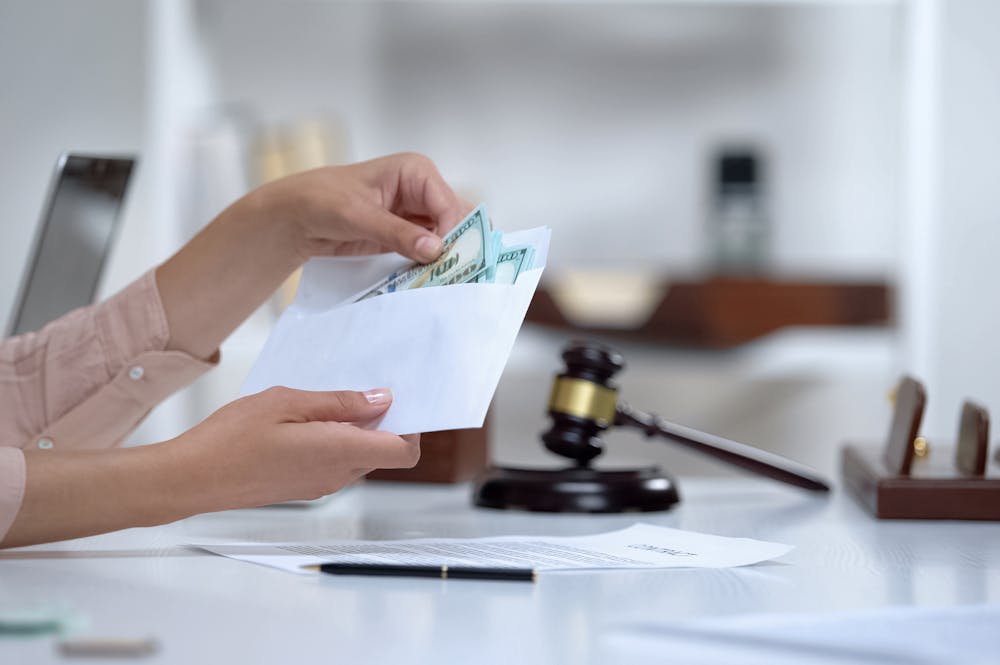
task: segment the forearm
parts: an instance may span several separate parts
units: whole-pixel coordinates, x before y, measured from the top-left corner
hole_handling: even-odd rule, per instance
[[[420,155],[400,154],[349,166],[314,169],[264,185],[231,205],[180,251],[158,269],[156,276],[171,332],[170,347],[201,357],[207,356],[309,256],[359,254],[395,251],[415,261],[427,262],[436,259],[443,249],[441,237],[471,208],[448,187],[430,160]]]
[[[142,447],[94,451],[25,451],[27,475],[22,503],[15,520],[0,546],[13,547],[86,536],[132,527],[149,526],[171,522],[195,513],[214,509],[207,488],[195,487],[191,476],[178,467],[182,462],[165,443]]]
[[[231,205],[155,272],[157,283],[170,331],[169,348],[184,351],[198,357],[206,357],[279,286],[302,261],[293,224],[272,217],[270,202],[266,192],[257,192]]]

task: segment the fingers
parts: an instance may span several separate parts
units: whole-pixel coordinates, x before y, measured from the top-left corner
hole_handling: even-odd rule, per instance
[[[262,408],[276,409],[285,422],[305,422],[316,421],[341,422],[365,422],[374,420],[382,416],[392,403],[392,392],[387,388],[377,388],[362,392],[354,391],[310,391],[296,390],[284,387],[273,387],[255,396],[266,405]]]
[[[355,469],[398,468],[411,468],[419,461],[420,453],[419,442],[382,431],[364,430],[350,425],[335,423],[312,423],[305,426],[309,428],[308,436],[314,444],[322,446],[330,453],[336,464]]]
[[[365,215],[369,221],[367,232],[383,246],[416,261],[423,263],[431,262],[440,256],[443,249],[443,242],[441,237],[424,227],[404,219],[381,207],[372,205]]]
[[[423,155],[412,153],[405,153],[396,156],[400,161],[399,174],[399,190],[402,207],[416,215],[426,215],[437,223],[439,234],[444,235],[460,221],[473,207],[458,196],[443,178],[432,160]]]
[[[395,217],[419,225],[428,226],[441,237],[453,228],[472,210],[473,206],[459,197],[443,178],[432,160],[418,153],[400,153],[370,162],[372,177],[384,187],[390,201],[386,206]],[[419,236],[411,233],[408,238],[410,246],[402,246],[387,240],[386,245],[401,253],[417,260],[426,261],[433,260],[439,253],[432,255],[416,250],[414,244]],[[434,249],[428,239],[425,251]]]
[[[355,229],[362,236],[359,240],[367,242],[373,241],[384,250],[390,250],[422,263],[431,262],[440,256],[443,248],[442,238],[474,207],[460,198],[445,181],[432,161],[425,156],[415,153],[401,153],[364,162],[353,167],[363,174],[367,185],[380,194],[376,199],[357,199],[349,217],[355,221]]]

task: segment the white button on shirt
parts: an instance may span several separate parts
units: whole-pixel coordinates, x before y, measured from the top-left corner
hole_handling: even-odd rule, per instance
[[[141,366],[133,366],[129,371],[129,376],[132,380],[137,381],[141,379],[144,375],[144,368]]]
[[[54,447],[54,443],[51,439],[47,438],[42,438],[38,440],[37,445],[39,449],[50,449]]]

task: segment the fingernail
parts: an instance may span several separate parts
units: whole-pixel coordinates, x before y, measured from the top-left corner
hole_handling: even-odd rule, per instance
[[[433,235],[425,235],[417,240],[415,248],[418,256],[427,261],[431,261],[439,257],[443,249],[443,244],[441,238]]]
[[[388,404],[392,399],[392,394],[390,389],[386,388],[370,389],[363,393],[368,402],[373,405],[381,405]]]

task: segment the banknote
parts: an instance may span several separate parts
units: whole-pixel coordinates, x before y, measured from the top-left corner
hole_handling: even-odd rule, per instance
[[[496,265],[499,255],[502,250],[502,242],[503,232],[494,229],[490,240],[492,261],[488,263],[486,270],[482,273],[476,276],[475,279],[469,281],[492,283],[494,280]]]
[[[524,245],[511,248],[503,247],[499,254],[494,273],[492,283],[503,284],[514,284],[522,271],[531,267],[534,250],[532,246]]]
[[[503,247],[503,232],[492,229],[485,205],[481,204],[443,238],[444,249],[440,257],[430,264],[412,264],[387,276],[358,294],[352,301],[356,302],[388,293],[418,288],[465,283],[496,283],[513,284],[520,273],[531,268],[535,249],[529,246]]]
[[[444,249],[440,257],[430,264],[412,264],[387,276],[358,296],[355,302],[391,292],[431,286],[438,286],[472,281],[496,263],[496,256],[499,250],[484,205],[480,205],[458,224],[443,240]]]

